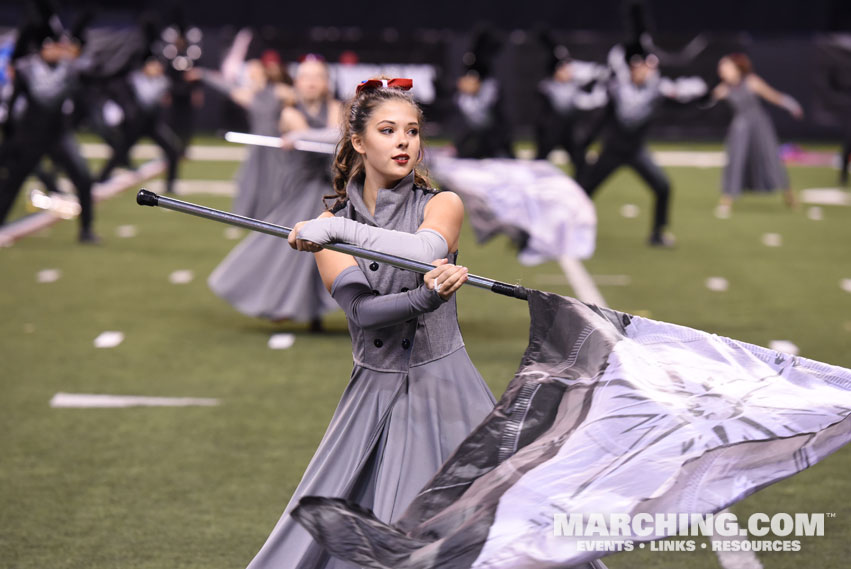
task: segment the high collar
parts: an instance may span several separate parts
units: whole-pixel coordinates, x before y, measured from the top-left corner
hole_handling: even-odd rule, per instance
[[[410,199],[414,184],[414,173],[413,171],[398,182],[393,188],[379,189],[376,196],[375,213],[371,214],[363,199],[363,184],[352,179],[347,186],[346,193],[351,204],[360,217],[370,224],[381,227],[387,226],[406,203]]]

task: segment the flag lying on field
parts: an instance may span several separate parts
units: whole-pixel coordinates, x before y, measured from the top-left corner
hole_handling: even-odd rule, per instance
[[[851,371],[683,327],[589,306],[565,297],[529,290],[532,334],[520,368],[491,414],[463,442],[393,527],[337,499],[305,497],[293,515],[333,554],[364,567],[404,569],[535,569],[570,566],[599,558],[606,553],[580,550],[580,538],[555,534],[555,515],[709,514],[718,511],[765,486],[802,471],[851,440]],[[636,540],[651,540],[669,533],[646,537],[632,536]]]
[[[545,161],[527,161],[504,159],[475,160],[435,156],[429,160],[430,171],[443,188],[452,190],[461,196],[478,241],[483,243],[498,234],[506,234],[520,249],[519,260],[526,265],[538,264],[565,256],[582,259],[591,257],[594,251],[596,235],[596,214],[593,204],[581,187],[557,167]]]

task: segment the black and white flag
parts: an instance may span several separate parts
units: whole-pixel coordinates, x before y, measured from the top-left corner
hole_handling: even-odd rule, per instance
[[[336,498],[305,497],[293,515],[334,555],[364,567],[404,569],[538,569],[570,566],[600,558],[606,552],[582,550],[579,536],[563,535],[554,528],[558,516],[706,515],[717,512],[757,490],[806,469],[851,440],[851,371],[687,328],[591,306],[552,294],[529,290],[531,321],[530,343],[515,376],[491,414],[469,435],[393,527]],[[671,535],[670,528],[661,534],[625,536],[638,542]]]

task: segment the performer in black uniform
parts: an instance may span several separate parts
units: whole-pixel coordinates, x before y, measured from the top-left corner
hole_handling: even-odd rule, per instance
[[[104,167],[99,177],[101,181],[108,179],[113,169],[123,161],[131,148],[144,136],[150,137],[164,152],[167,163],[166,192],[173,193],[173,188],[177,175],[182,146],[177,136],[167,124],[163,116],[163,101],[169,90],[170,83],[164,72],[164,66],[156,56],[149,52],[141,68],[130,72],[126,80],[129,96],[125,96],[122,106],[125,118],[125,134],[122,148],[114,152],[111,158]]]
[[[87,62],[79,57],[79,47],[66,37],[57,37],[49,30],[43,30],[40,52],[19,58],[16,63],[14,90],[8,107],[14,110],[18,97],[26,99],[26,106],[19,120],[8,122],[6,135],[0,148],[0,224],[4,221],[25,179],[36,169],[42,157],[49,156],[53,162],[65,171],[76,188],[81,208],[79,240],[85,244],[98,241],[91,228],[93,217],[91,190],[92,182],[86,162],[81,156],[68,117],[63,108],[78,87],[80,77],[87,70]]]
[[[658,59],[652,54],[647,54],[639,44],[625,46],[624,52],[626,60],[625,66],[615,68],[608,86],[609,102],[606,113],[592,134],[591,140],[597,132],[602,131],[602,151],[597,161],[586,169],[577,181],[592,198],[595,191],[608,176],[621,166],[630,166],[649,186],[655,196],[655,209],[649,244],[655,246],[673,246],[673,237],[663,232],[667,225],[671,188],[667,175],[653,160],[646,146],[647,133],[657,108],[666,100],[686,102],[706,94],[706,85],[701,79],[689,78],[674,81],[658,76]]]
[[[560,146],[567,152],[571,160],[575,179],[580,176],[585,166],[585,148],[582,144],[578,131],[578,123],[583,115],[596,108],[602,107],[607,101],[603,79],[608,78],[608,69],[604,66],[589,62],[574,61],[566,47],[553,41],[549,34],[542,34],[541,38],[548,52],[548,68],[549,76],[541,81],[538,86],[538,93],[540,110],[536,127],[537,160],[546,160],[551,151]]]
[[[501,88],[497,79],[491,75],[491,60],[499,49],[500,43],[491,31],[485,29],[478,32],[473,44],[473,49],[464,55],[465,73],[457,80],[457,92],[454,98],[455,111],[451,128],[454,132],[453,140],[458,158],[514,158],[508,123],[503,112]]]

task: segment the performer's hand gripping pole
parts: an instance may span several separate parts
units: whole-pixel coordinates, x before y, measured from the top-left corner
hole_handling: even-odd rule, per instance
[[[263,221],[159,195],[142,188],[137,195],[137,203],[140,205],[160,207],[271,235],[286,239],[293,229]],[[345,243],[334,243],[323,246],[328,249],[373,261],[385,263],[398,268],[424,274],[435,268],[430,264],[365,249]],[[524,300],[528,299],[525,287],[506,283],[470,274],[466,284],[504,295]]]

